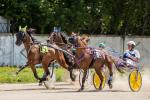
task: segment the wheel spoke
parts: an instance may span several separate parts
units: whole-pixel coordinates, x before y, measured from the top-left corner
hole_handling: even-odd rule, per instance
[[[96,73],[94,73],[93,80],[94,87],[97,89],[99,89],[99,87],[101,83],[101,81],[99,77]],[[103,88],[104,88],[106,80],[106,78],[104,74],[105,73],[102,73],[103,77],[102,89]]]

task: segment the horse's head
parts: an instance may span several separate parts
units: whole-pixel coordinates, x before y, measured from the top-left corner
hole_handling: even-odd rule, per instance
[[[75,33],[72,33],[71,37],[69,38],[69,42],[77,47],[86,47],[88,43],[89,39],[89,37],[85,35],[80,36]]]
[[[48,38],[47,41],[49,43],[55,43],[59,45],[60,44],[67,44],[67,40],[66,39],[62,34],[61,32],[52,32]]]
[[[22,44],[25,34],[24,32],[20,31],[17,33],[16,34],[16,40],[15,44],[19,46]]]
[[[77,41],[77,33],[76,35],[73,31],[72,33],[68,40],[71,44],[75,45]]]
[[[81,38],[82,42],[84,42],[85,45],[89,45],[88,44],[90,40],[89,36],[85,35],[83,35],[81,36],[82,40]]]
[[[23,28],[19,27],[19,31],[20,32],[16,33],[16,40],[15,44],[19,46],[23,43],[26,32],[26,26]]]

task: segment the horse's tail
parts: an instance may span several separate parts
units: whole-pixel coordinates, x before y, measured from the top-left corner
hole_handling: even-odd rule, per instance
[[[123,74],[124,72],[120,66],[119,67],[118,61],[121,59],[117,57],[112,57],[113,62],[116,68],[119,73]]]

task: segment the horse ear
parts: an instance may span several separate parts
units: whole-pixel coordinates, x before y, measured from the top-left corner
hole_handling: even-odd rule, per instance
[[[70,33],[73,35],[74,33],[75,32]]]
[[[21,31],[21,26],[19,26],[19,31]]]
[[[27,25],[23,28],[27,29]]]
[[[24,31],[27,31],[27,24],[24,28]]]
[[[76,33],[72,32],[71,35],[76,35]]]
[[[27,27],[26,25],[23,29],[22,27],[22,31],[25,32],[27,31]]]

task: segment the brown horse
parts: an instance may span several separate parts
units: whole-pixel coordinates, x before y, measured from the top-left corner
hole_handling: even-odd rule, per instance
[[[47,41],[48,43],[57,45],[58,46],[64,50],[65,50],[71,54],[73,55],[71,50],[71,46],[72,45],[68,44],[68,42],[67,38],[64,33],[60,32],[52,32],[48,38]],[[67,64],[62,64],[60,63],[61,66],[64,67],[67,65],[69,69],[70,73],[70,77],[72,81],[75,81],[75,76],[72,71],[73,71],[74,68],[77,68],[77,66],[74,62],[74,60],[73,56],[71,56],[65,53],[63,53],[64,59],[61,59]]]
[[[88,47],[87,46],[87,41],[89,40],[88,37],[84,36],[84,37],[77,36],[76,34],[73,34],[69,39],[70,42],[75,46],[76,50],[76,56],[75,54],[76,61],[79,67],[84,70],[84,74],[82,80],[82,85],[80,89],[78,90],[81,91],[84,89],[85,78],[86,80],[87,69],[92,68],[94,68],[101,81],[101,83],[99,87],[99,90],[103,89],[102,88],[103,79],[102,70],[103,66],[106,65],[108,66],[109,72],[110,78],[109,76],[108,83],[109,87],[112,88],[112,76],[113,78],[112,66],[114,62],[114,61],[110,55],[105,51],[100,51],[101,55],[101,57],[96,59],[95,60],[93,54],[91,54],[92,49]]]
[[[34,44],[32,39],[31,34],[27,33],[29,32],[23,31],[19,31],[16,35],[16,45],[20,46],[22,43],[23,43],[27,53],[27,61],[28,61],[26,65],[26,66],[30,66],[34,75],[34,77],[38,80],[39,80],[40,83],[46,79],[46,76],[42,78],[39,78],[38,74],[37,76],[37,72],[35,66],[36,64],[40,64],[40,63],[48,65],[50,64],[50,61],[51,62],[55,59],[53,59],[46,57],[48,58],[44,57],[47,55],[45,54],[41,54],[40,51],[40,45],[38,44]],[[55,55],[55,49],[51,48],[48,48],[49,55],[50,53],[51,55],[49,56],[53,56],[52,57]],[[49,75],[49,72],[48,67],[47,69],[44,65],[43,67],[46,74],[47,75]],[[49,59],[49,62],[46,61],[45,60],[45,59]]]

